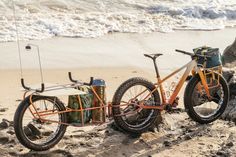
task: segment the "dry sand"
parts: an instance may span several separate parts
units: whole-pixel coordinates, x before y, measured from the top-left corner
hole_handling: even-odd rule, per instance
[[[143,34],[114,34],[92,39],[86,39],[56,38],[39,41],[29,41],[40,46],[44,77],[45,82],[56,83],[65,83],[69,82],[67,72],[71,71],[75,77],[84,81],[88,81],[90,76],[97,78],[103,78],[107,84],[107,97],[110,102],[117,87],[124,81],[133,76],[141,76],[155,82],[155,76],[152,63],[149,59],[143,57],[142,53],[165,53],[157,60],[160,67],[161,74],[165,75],[169,72],[186,63],[191,59],[187,56],[173,52],[176,48],[189,51],[193,48],[204,45],[208,45],[214,47],[219,47],[221,51],[228,45],[234,41],[236,29],[234,28],[216,31],[177,31],[173,33],[165,34],[161,33]],[[11,126],[6,129],[0,130],[0,154],[6,156],[12,156],[20,154],[24,156],[39,156],[43,155],[54,156],[129,156],[216,156],[222,154],[222,156],[235,156],[236,140],[235,125],[231,123],[219,120],[209,125],[199,125],[189,119],[185,113],[181,113],[167,114],[163,114],[164,122],[160,127],[158,132],[149,132],[144,134],[140,137],[133,137],[112,129],[104,125],[93,128],[89,127],[84,130],[89,130],[87,133],[80,129],[69,127],[64,139],[52,150],[40,153],[34,152],[30,152],[18,143]],[[0,43],[1,54],[0,63],[0,71],[1,77],[0,85],[1,89],[0,98],[0,108],[3,109],[0,113],[0,119],[6,119],[12,121],[16,107],[21,99],[23,94],[20,90],[20,74],[18,69],[18,55],[16,51],[16,43]],[[22,48],[29,42],[21,42],[22,57],[23,65],[23,75],[27,84],[32,85],[40,82],[37,55],[34,50],[27,52]],[[179,96],[182,97],[183,90]],[[183,106],[182,100],[180,106]]]

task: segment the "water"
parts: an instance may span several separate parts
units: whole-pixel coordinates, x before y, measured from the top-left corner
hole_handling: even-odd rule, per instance
[[[41,39],[50,38],[55,36],[74,37],[98,37],[112,32],[139,33],[162,32],[171,32],[180,29],[203,30],[208,30],[223,29],[226,27],[232,27],[236,26],[236,0],[15,0],[16,10],[17,14],[16,16],[19,34],[21,40]],[[11,4],[11,0],[0,0],[0,42],[15,41],[15,29]]]

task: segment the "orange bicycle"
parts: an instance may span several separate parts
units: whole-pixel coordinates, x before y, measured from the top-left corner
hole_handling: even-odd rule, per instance
[[[154,125],[158,115],[162,110],[177,106],[178,102],[178,94],[190,72],[192,72],[192,77],[185,90],[184,101],[185,107],[187,112],[192,119],[200,123],[209,123],[217,119],[224,111],[227,105],[229,93],[227,83],[221,75],[222,66],[218,63],[213,65],[209,64],[214,56],[203,55],[195,53],[194,54],[178,50],[179,52],[192,56],[192,61],[163,79],[161,80],[156,63],[156,58],[162,54],[145,55],[153,60],[157,77],[157,83],[154,84],[142,78],[132,78],[124,82],[117,90],[114,95],[112,103],[106,102],[105,81],[101,79],[95,79],[91,78],[89,83],[82,82],[74,79],[69,71],[69,79],[72,83],[60,85],[44,85],[38,46],[32,44],[25,47],[30,50],[32,45],[37,48],[41,77],[41,88],[34,88],[25,85],[23,77],[21,79],[22,87],[26,90],[24,94],[23,99],[16,110],[14,118],[14,128],[16,136],[22,145],[32,150],[39,151],[48,150],[57,144],[63,137],[68,126],[82,127],[88,125],[94,125],[107,122],[107,117],[113,117],[117,126],[130,133],[142,133]],[[165,94],[166,93],[162,84],[168,79],[180,71],[186,67],[186,70],[179,82],[174,89],[169,99]]]
[[[180,50],[175,51],[191,56],[192,60],[181,68],[175,71],[163,79],[160,77],[156,62],[156,58],[163,54],[144,54],[144,56],[152,59],[154,64],[157,79],[157,83],[154,84],[143,78],[138,77],[132,78],[122,83],[115,93],[113,98],[112,109],[113,116],[117,126],[130,133],[140,133],[145,131],[154,125],[157,117],[163,109],[169,109],[177,106],[179,98],[177,96],[179,92],[190,73],[192,73],[192,77],[186,87],[184,95],[184,106],[189,116],[195,121],[202,124],[210,123],[219,118],[224,111],[227,105],[229,95],[229,91],[227,83],[221,74],[222,72],[222,67],[220,63],[212,66],[208,63],[211,63],[216,54],[211,52],[215,52],[219,49],[213,49],[205,54],[191,53]],[[186,70],[168,99],[165,94],[166,93],[163,87],[163,82],[179,72],[186,67]]]

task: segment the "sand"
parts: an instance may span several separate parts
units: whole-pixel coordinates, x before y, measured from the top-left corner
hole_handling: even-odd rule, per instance
[[[102,37],[86,39],[84,38],[55,38],[38,41],[20,41],[23,67],[23,75],[27,85],[32,85],[40,82],[40,77],[38,67],[37,53],[34,49],[29,52],[24,51],[24,46],[28,43],[36,44],[40,46],[41,57],[44,77],[45,82],[56,83],[69,83],[67,72],[71,71],[75,77],[84,81],[89,81],[89,77],[101,78],[105,80],[107,84],[107,98],[110,102],[115,91],[122,82],[134,76],[144,77],[151,81],[155,81],[155,74],[151,60],[143,57],[143,53],[161,53],[165,54],[157,60],[162,76],[190,61],[188,56],[180,54],[174,52],[174,49],[181,49],[189,51],[193,48],[205,45],[220,48],[221,53],[225,47],[233,42],[235,38],[236,28],[230,28],[225,30],[213,31],[178,31],[166,34],[162,33],[140,34],[110,34]],[[49,151],[43,153],[51,156],[58,155],[93,156],[91,155],[102,156],[213,156],[226,147],[232,152],[229,154],[234,156],[235,145],[229,148],[225,146],[228,142],[229,135],[236,139],[235,129],[235,125],[224,121],[219,120],[209,125],[199,125],[189,119],[186,114],[181,112],[170,115],[163,114],[165,123],[161,127],[160,132],[148,132],[137,138],[132,138],[125,134],[105,126],[102,131],[98,131],[92,127],[88,128],[91,132],[95,132],[99,135],[95,141],[100,141],[95,144],[92,137],[88,139],[82,137],[90,133],[85,132],[81,133],[76,132],[77,128],[67,132],[66,136],[56,147]],[[1,54],[0,63],[0,71],[1,77],[0,85],[1,89],[0,98],[0,108],[5,108],[6,111],[0,112],[0,119],[4,118],[12,121],[16,107],[22,99],[23,92],[20,89],[20,77],[19,64],[16,43],[10,42],[8,43],[0,43]],[[29,151],[18,143],[14,134],[7,138],[14,139],[12,144],[9,139],[9,141],[0,145],[2,155],[10,156],[20,154],[28,155],[37,154]],[[9,128],[0,131],[3,137],[8,135]],[[170,146],[166,146],[164,141],[171,142]],[[190,139],[185,132],[192,133]],[[180,97],[182,97],[184,89],[180,92]],[[179,107],[183,107],[182,100]]]

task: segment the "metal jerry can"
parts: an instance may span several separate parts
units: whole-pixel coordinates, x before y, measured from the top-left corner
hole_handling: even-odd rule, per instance
[[[92,118],[93,122],[105,122],[106,116],[106,107],[102,106],[105,105],[106,105],[106,101],[105,88],[106,88],[105,81],[101,79],[95,79],[93,82],[92,87],[95,93],[94,92],[93,101],[93,107],[100,107],[100,108],[92,110]]]

